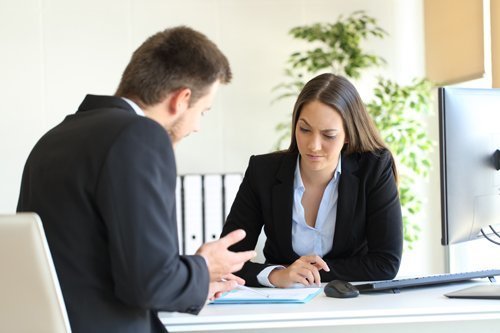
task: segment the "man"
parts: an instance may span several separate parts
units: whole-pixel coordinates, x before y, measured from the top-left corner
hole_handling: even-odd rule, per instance
[[[73,332],[111,333],[116,332],[166,332],[157,315],[159,310],[198,313],[208,298],[214,298],[244,282],[230,273],[241,268],[244,262],[256,255],[254,251],[235,253],[226,249],[245,237],[241,230],[217,241],[203,245],[194,256],[179,256],[178,251],[175,199],[176,169],[173,146],[188,134],[199,130],[200,116],[209,109],[219,85],[230,82],[231,72],[227,59],[215,45],[203,35],[187,27],[177,27],[152,35],[134,53],[125,71],[115,96],[99,96],[87,95],[77,111],[43,136],[33,149],[25,165],[17,211],[34,211],[41,217],[59,278]]]

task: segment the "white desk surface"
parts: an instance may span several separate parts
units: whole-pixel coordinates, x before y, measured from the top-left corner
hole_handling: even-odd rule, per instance
[[[442,294],[487,282],[464,282],[466,283],[407,289],[403,289],[397,294],[390,292],[362,294],[356,298],[346,299],[328,298],[322,292],[307,304],[276,304],[206,305],[198,316],[186,314],[160,312],[159,317],[170,332],[275,332],[364,332],[416,332],[423,333],[440,332],[500,332],[500,300],[454,299],[449,299]]]

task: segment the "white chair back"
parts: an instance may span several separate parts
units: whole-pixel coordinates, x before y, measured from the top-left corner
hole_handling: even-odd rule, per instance
[[[0,332],[10,332],[69,333],[71,331],[61,291],[52,259],[40,219],[35,213],[20,213],[9,215],[0,215]]]

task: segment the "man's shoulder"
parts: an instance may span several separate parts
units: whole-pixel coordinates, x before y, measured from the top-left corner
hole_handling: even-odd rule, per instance
[[[56,146],[61,147],[65,146],[72,147],[91,147],[95,151],[106,151],[110,146],[115,145],[120,142],[141,142],[149,145],[156,144],[168,145],[170,140],[166,131],[162,126],[152,119],[143,116],[137,115],[133,109],[127,109],[128,103],[124,107],[117,105],[101,105],[93,104],[91,108],[80,109],[75,113],[67,116],[62,122],[54,127],[42,136],[38,142],[35,148],[43,148]]]
[[[151,119],[138,115],[132,106],[127,101],[120,97],[115,96],[93,95],[87,95],[79,106],[76,113],[67,117],[67,120],[75,119],[84,124],[87,118],[92,119],[91,122],[95,124],[97,122],[108,122],[117,126],[119,126],[124,123],[135,122],[147,119],[146,122],[151,121]]]
[[[91,111],[99,109],[121,109],[131,111],[130,113],[135,113],[133,109],[129,103],[124,99],[120,97],[116,96],[101,95],[97,95],[87,94],[79,106],[77,112],[84,112]]]
[[[61,125],[70,127],[73,122],[75,127],[88,128],[92,128],[93,130],[106,136],[114,136],[122,134],[131,134],[138,132],[142,132],[147,136],[151,135],[155,136],[159,135],[163,137],[167,135],[165,129],[157,122],[145,116],[139,115],[135,112],[131,105],[121,98],[114,96],[105,96],[87,95],[79,107],[76,113],[67,117]]]

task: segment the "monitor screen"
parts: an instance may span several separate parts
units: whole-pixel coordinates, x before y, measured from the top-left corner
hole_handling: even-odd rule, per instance
[[[492,233],[487,226],[500,224],[500,160],[500,89],[485,89],[440,87],[439,94],[440,148],[441,176],[442,245],[452,244],[476,239],[482,237],[481,228],[485,232]],[[500,238],[495,239],[500,242]]]

